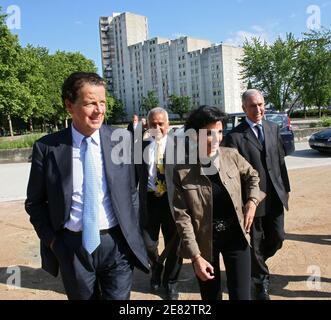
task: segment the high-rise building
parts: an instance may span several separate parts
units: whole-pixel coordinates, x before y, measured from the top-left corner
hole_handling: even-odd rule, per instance
[[[100,35],[102,58],[103,75],[107,82],[109,92],[122,102],[129,118],[135,113],[143,114],[141,106],[142,98],[146,96],[149,91],[154,91],[159,99],[159,105],[166,108],[171,94],[191,97],[192,106],[206,105],[215,106],[226,112],[236,112],[241,111],[241,95],[246,88],[245,84],[241,79],[239,61],[243,54],[243,48],[222,44],[213,46],[210,41],[186,37],[172,40],[156,37],[148,40],[148,32],[147,17],[126,12],[121,14],[114,13],[111,17],[100,17]]]

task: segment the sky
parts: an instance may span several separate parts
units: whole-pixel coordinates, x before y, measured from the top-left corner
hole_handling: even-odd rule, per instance
[[[280,0],[274,1],[262,0],[121,0],[0,0],[3,13],[8,13],[8,25],[13,33],[18,35],[21,46],[29,45],[47,47],[52,54],[57,50],[73,52],[80,52],[88,58],[93,60],[101,73],[101,54],[99,40],[99,16],[111,16],[113,12],[121,13],[126,11],[146,16],[148,20],[149,38],[157,36],[173,39],[183,36],[188,36],[209,40],[215,43],[229,43],[237,45],[241,45],[246,37],[257,36],[271,43],[279,36],[284,37],[289,31],[299,37],[310,28],[317,28],[321,26],[331,30],[331,0]]]

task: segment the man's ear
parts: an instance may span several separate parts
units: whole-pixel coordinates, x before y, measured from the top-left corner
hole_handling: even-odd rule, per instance
[[[65,105],[66,110],[71,114],[72,114],[73,103],[68,99],[65,99],[64,103]]]
[[[242,104],[242,108],[245,113],[246,113],[246,108],[244,104]]]

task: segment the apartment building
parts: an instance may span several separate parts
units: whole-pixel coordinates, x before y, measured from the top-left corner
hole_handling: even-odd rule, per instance
[[[122,101],[129,118],[135,113],[143,115],[143,111],[141,107],[142,98],[146,96],[149,91],[154,91],[158,97],[160,106],[167,108],[169,96],[173,94],[191,97],[192,106],[207,105],[215,106],[226,112],[236,112],[241,111],[241,103],[240,98],[242,93],[247,87],[241,79],[239,61],[243,54],[242,48],[222,44],[214,46],[210,41],[188,37],[183,37],[173,40],[157,37],[148,40],[148,25],[146,17],[126,12],[121,14],[114,13],[111,17],[100,17],[100,36],[102,59],[103,75],[107,82],[107,86],[110,93]]]

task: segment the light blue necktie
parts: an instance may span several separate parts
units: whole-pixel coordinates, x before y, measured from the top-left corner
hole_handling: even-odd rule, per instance
[[[85,157],[84,166],[84,183],[83,218],[83,246],[89,254],[92,254],[99,245],[100,243],[100,236],[98,216],[99,207],[98,198],[98,189],[97,176],[95,167],[93,159],[92,146],[92,137],[85,137],[86,145]]]

